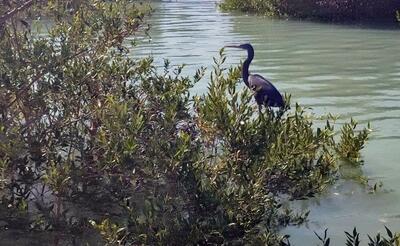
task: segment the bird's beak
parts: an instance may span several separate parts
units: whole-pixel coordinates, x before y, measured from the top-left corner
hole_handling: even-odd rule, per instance
[[[223,47],[226,48],[240,48],[238,49],[242,48],[238,45],[227,45]]]

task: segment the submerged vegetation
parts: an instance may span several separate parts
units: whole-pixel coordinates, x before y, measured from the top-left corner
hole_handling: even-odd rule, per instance
[[[372,0],[325,0],[321,1],[317,0],[307,0],[303,1],[291,0],[223,0],[220,6],[221,6],[223,10],[235,10],[271,16],[284,16],[302,18],[307,18],[320,20],[339,21],[370,20],[389,20],[394,21],[396,17],[396,13],[400,8],[400,3],[396,0],[384,0],[380,1]]]
[[[224,67],[225,57],[222,50],[209,77],[203,68],[191,77],[181,76],[183,67],[174,68],[165,60],[164,70],[157,69],[150,58],[138,60],[129,58],[130,46],[125,42],[125,38],[142,31],[144,14],[128,1],[107,2],[92,0],[69,5],[51,1],[18,11],[0,22],[0,162],[0,211],[3,230],[50,231],[68,233],[67,243],[84,242],[88,234],[107,245],[166,245],[171,242],[177,245],[197,244],[202,245],[218,244],[237,245],[252,244],[289,245],[288,236],[279,234],[279,229],[290,224],[300,224],[307,220],[307,214],[294,213],[290,208],[289,200],[309,198],[320,192],[337,178],[342,158],[358,163],[360,159],[360,151],[368,137],[368,129],[357,131],[355,121],[344,125],[338,138],[332,121],[329,117],[323,127],[316,127],[312,115],[299,105],[290,106],[290,97],[286,96],[286,107],[276,111],[265,108],[260,115],[248,89],[238,89],[240,69]],[[34,22],[27,21],[43,12],[51,19],[52,26],[44,36],[33,32]],[[190,89],[201,80],[209,82],[208,92],[200,96],[191,96]],[[389,240],[398,237],[388,232]]]

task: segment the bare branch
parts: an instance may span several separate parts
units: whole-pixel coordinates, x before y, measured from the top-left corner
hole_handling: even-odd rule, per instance
[[[12,10],[11,10],[0,17],[0,26],[2,25],[9,19],[15,15],[19,12],[20,12],[30,7],[34,2],[33,0],[29,0],[27,1],[18,7],[17,7]]]

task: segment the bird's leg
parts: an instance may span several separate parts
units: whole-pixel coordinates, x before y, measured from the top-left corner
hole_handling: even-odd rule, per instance
[[[279,111],[276,112],[276,117],[278,121],[280,120],[284,113],[284,110],[280,108]]]

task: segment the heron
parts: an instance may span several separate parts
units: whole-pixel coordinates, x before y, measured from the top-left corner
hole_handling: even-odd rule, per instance
[[[271,82],[262,76],[258,74],[250,74],[249,69],[250,64],[254,57],[254,51],[253,46],[249,43],[238,45],[228,45],[224,47],[231,48],[236,48],[246,50],[248,54],[247,58],[244,62],[242,68],[242,76],[243,80],[247,87],[254,91],[254,96],[260,110],[263,105],[269,107],[275,107],[284,108],[285,104],[281,94]]]

